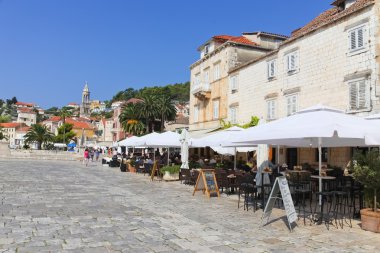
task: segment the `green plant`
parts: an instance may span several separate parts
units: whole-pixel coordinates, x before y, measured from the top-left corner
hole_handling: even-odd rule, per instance
[[[364,185],[365,189],[373,193],[373,201],[368,202],[373,204],[370,205],[376,213],[377,211],[377,192],[380,192],[380,158],[378,150],[371,150],[364,154],[361,152],[355,152],[353,158],[354,159],[353,166],[353,175],[355,179],[359,182]]]
[[[129,164],[133,167],[135,167],[136,163],[136,160],[135,159],[131,159],[129,162]]]
[[[163,174],[164,174],[165,171],[167,171],[171,174],[174,174],[179,173],[180,169],[180,165],[175,165],[173,166],[165,166],[160,169],[160,173]]]

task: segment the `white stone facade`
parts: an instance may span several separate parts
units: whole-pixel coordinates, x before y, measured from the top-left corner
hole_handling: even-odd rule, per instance
[[[379,101],[378,66],[376,62],[375,42],[379,39],[375,36],[379,27],[378,17],[374,16],[374,7],[367,7],[366,9],[303,37],[289,43],[285,43],[279,50],[256,62],[230,73],[230,75],[238,75],[239,83],[239,90],[233,94],[229,91],[229,105],[238,103],[238,122],[242,123],[249,121],[250,117],[254,115],[265,120],[271,120],[287,116],[287,96],[296,95],[296,111],[300,110],[319,103],[361,115],[366,115],[370,113],[380,111]],[[371,101],[367,109],[353,111],[349,109],[349,82],[360,78],[364,79],[369,88]],[[363,24],[367,27],[368,36],[366,49],[356,53],[350,53],[348,32],[350,25]],[[296,70],[291,74],[287,72],[287,66],[286,55],[290,52],[297,52],[299,62]],[[268,80],[267,65],[270,60],[276,60],[275,74],[274,78]],[[268,117],[268,102],[271,100],[275,101],[274,118]]]

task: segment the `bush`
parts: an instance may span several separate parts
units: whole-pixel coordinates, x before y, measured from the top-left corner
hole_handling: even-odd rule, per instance
[[[160,169],[160,173],[163,174],[164,174],[165,171],[167,171],[171,174],[175,174],[179,173],[180,169],[180,165],[175,165],[173,166],[165,166]]]

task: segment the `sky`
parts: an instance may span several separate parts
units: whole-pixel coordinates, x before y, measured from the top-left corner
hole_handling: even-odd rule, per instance
[[[80,102],[85,80],[88,83],[92,99],[109,100],[119,91],[129,88],[138,89],[147,86],[158,86],[189,81],[190,77],[189,66],[200,58],[198,47],[215,35],[225,34],[239,36],[243,32],[263,31],[288,35],[294,30],[306,24],[329,7],[332,0],[317,0],[313,1],[297,0],[286,1],[282,0],[257,1],[253,0],[69,0],[0,0],[0,100],[16,96],[19,101],[35,103],[46,109],[55,106],[61,107],[71,102]]]

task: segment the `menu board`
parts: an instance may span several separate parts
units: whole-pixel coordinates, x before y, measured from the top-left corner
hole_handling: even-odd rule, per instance
[[[297,219],[297,214],[295,210],[290,191],[288,183],[286,178],[282,176],[283,177],[277,177],[271,192],[267,203],[264,210],[262,218],[262,225],[267,223],[268,221],[275,203],[276,199],[279,199],[278,196],[279,191],[281,194],[281,198],[284,204],[285,209],[289,225],[290,231],[291,229],[291,223],[295,222]]]
[[[203,193],[207,193],[208,198],[210,198],[210,194],[212,193],[216,193],[219,198],[220,195],[216,179],[214,170],[210,169],[201,169],[196,182],[196,184],[193,193],[193,197],[196,191],[202,191]]]

